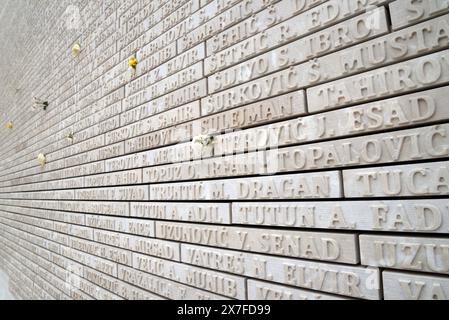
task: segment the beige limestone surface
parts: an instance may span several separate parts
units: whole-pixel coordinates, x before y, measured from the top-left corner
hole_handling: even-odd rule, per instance
[[[223,300],[388,300],[449,299],[449,2],[445,0],[109,0],[1,0],[0,5],[0,277],[0,299]]]

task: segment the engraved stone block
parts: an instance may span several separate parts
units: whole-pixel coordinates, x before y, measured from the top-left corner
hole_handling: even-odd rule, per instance
[[[434,276],[430,276],[422,274],[405,273],[385,271],[383,273],[384,295],[386,300],[449,300],[449,277]]]
[[[311,199],[326,198],[337,198],[341,196],[341,184],[339,172],[333,171],[332,172],[299,174],[297,175],[255,178],[250,178],[235,180],[224,180],[187,183],[176,183],[168,184],[150,185],[150,200],[245,200],[268,199],[300,199],[307,198]]]
[[[406,93],[412,90],[423,89],[436,85],[448,83],[449,77],[449,70],[447,62],[449,59],[449,51],[444,51],[418,58],[354,76],[308,89],[307,93],[309,100],[309,111],[316,112],[371,100],[391,96],[395,94]]]
[[[149,168],[143,170],[144,182],[152,183],[173,181],[194,180],[285,172],[302,171],[374,164],[443,158],[449,156],[449,125],[440,125],[429,127],[399,131],[392,133],[372,135],[288,148],[218,157]],[[289,135],[282,134],[282,129],[275,125],[265,128],[266,138],[261,134],[263,129],[252,130],[240,140],[238,136],[233,135],[242,144],[238,151],[247,151],[246,149],[259,149],[278,147],[277,143],[286,144],[293,142]],[[216,155],[222,153],[231,153],[236,150],[226,149],[236,146],[229,143],[215,145]],[[297,141],[312,141],[306,134],[297,133]]]
[[[292,1],[284,1],[274,2],[272,5],[258,13],[236,25],[228,28],[207,41],[207,52],[209,56],[214,53],[218,52],[255,34],[262,32],[268,28],[289,18],[307,10],[328,0],[312,0],[298,1],[294,0]]]
[[[244,299],[246,296],[245,280],[241,277],[230,275],[224,273],[213,271],[165,260],[157,259],[146,256],[134,254],[133,267],[140,270],[192,286],[199,289],[237,299]]]
[[[276,255],[316,260],[332,261],[356,264],[359,260],[355,234],[323,233],[294,231],[266,230],[251,228],[242,228],[218,226],[162,222],[156,222],[156,237],[162,239],[170,240],[187,243],[192,243],[225,248]]]
[[[449,201],[433,199],[427,200],[404,200],[394,201],[390,200],[376,201],[362,201],[320,202],[311,203],[307,202],[274,202],[252,203],[239,202],[233,203],[232,212],[232,223],[256,226],[309,228],[345,230],[359,230],[393,232],[403,232],[444,233],[449,232]]]
[[[149,291],[174,300],[226,300],[227,298],[216,294],[195,288],[167,279],[162,278],[154,275],[123,266],[119,266],[119,273],[118,278],[127,282],[135,285]]]
[[[181,248],[182,262],[205,268],[222,271],[285,285],[349,297],[380,300],[380,274],[377,268],[366,268],[358,266],[348,266],[336,264],[331,264],[302,260],[282,258],[271,256],[253,254],[216,248],[206,247],[187,244],[183,244]]]
[[[225,112],[212,115],[208,117],[204,117],[194,122],[193,127],[193,135],[196,136],[203,134],[211,134],[221,132],[227,130],[232,130],[241,129],[258,124],[262,124],[305,114],[306,112],[305,92],[302,90],[296,92],[272,98]]]
[[[270,125],[217,135],[213,153],[217,155],[231,154],[238,152],[261,150],[297,143],[308,143],[325,139],[335,138],[350,136],[394,128],[399,128],[416,124],[443,120],[449,118],[449,112],[445,106],[445,98],[449,91],[449,87],[436,89],[389,99],[339,110],[331,111],[321,114],[307,116]]]
[[[434,17],[449,12],[449,3],[445,0],[426,0],[422,1],[404,0],[397,0],[390,3],[390,7],[391,17],[393,29],[398,29],[414,23]]]
[[[205,204],[199,203],[188,203],[150,202],[152,203],[144,202],[140,203],[131,203],[131,217],[145,218],[159,220],[182,221],[220,224],[230,224],[230,205],[223,203],[209,203]]]
[[[306,61],[308,52],[303,51],[304,41],[298,41],[293,43],[246,61],[230,68],[221,71],[209,76],[208,81],[209,94],[235,86],[276,71]],[[358,40],[353,40],[354,45],[364,39],[368,39],[375,36],[384,34],[388,31],[385,12],[384,8],[380,8],[375,11],[367,14],[362,18],[358,20],[357,30],[353,31],[354,35],[350,35]],[[327,58],[323,58],[324,61],[320,61],[313,71],[317,72],[317,68],[322,72],[327,69],[325,63],[327,60],[333,62],[334,69],[330,68],[332,74],[326,73],[329,79],[349,71],[350,68],[346,65],[347,70],[337,68],[337,60],[333,54]],[[371,18],[376,17],[376,28],[370,25],[372,23]],[[354,47],[350,47],[349,51],[353,51]],[[309,57],[317,58],[317,56],[310,55]],[[341,48],[346,45],[340,45]],[[314,73],[313,77],[317,77]]]
[[[400,166],[370,168],[366,169],[348,170],[343,172],[343,177],[345,189],[345,196],[350,198],[367,197],[385,197],[424,196],[443,196],[449,194],[449,162],[434,162]]]
[[[143,236],[154,237],[154,221],[142,220],[136,220],[117,218],[107,217],[96,215],[86,215],[86,226],[98,229],[112,230],[118,232],[134,234]]]
[[[129,187],[100,188],[92,189],[85,189],[75,190],[75,200],[105,200],[138,201],[149,200],[148,193],[148,187],[144,186],[131,186]]]
[[[326,294],[316,293],[307,290],[295,289],[291,287],[282,286],[260,281],[248,280],[248,299],[251,300],[345,300],[339,297]]]
[[[108,186],[121,185],[142,184],[142,170],[133,170],[131,171],[124,171],[116,173],[110,173],[85,177],[84,180],[85,187],[95,187]]]
[[[442,238],[416,237],[400,237],[360,235],[360,241],[361,261],[363,265],[375,266],[380,267],[396,269],[447,274],[449,273],[449,240]]]
[[[376,34],[380,35],[382,31],[381,26],[382,20],[379,20],[379,28],[371,28],[371,13],[369,13],[343,22],[324,30],[315,29],[315,32],[307,36],[292,42],[292,40],[305,35],[307,30],[297,27],[304,23],[304,15],[300,15],[268,29],[261,33],[256,34],[243,41],[206,58],[205,61],[205,74],[209,76],[213,73],[227,68],[239,63],[248,58],[252,58],[276,47],[282,44],[286,46],[272,51],[269,55],[279,54],[284,55],[292,50],[298,49],[297,55],[291,63],[299,63],[311,58],[351,45],[365,38],[366,39]],[[239,36],[243,31],[236,29],[240,31],[228,39],[224,35],[220,34],[208,41],[209,46],[213,49],[226,45],[239,39]],[[254,26],[255,20],[251,17],[249,22],[246,21],[242,23],[252,33],[256,26]],[[316,20],[323,20],[320,28],[328,26],[333,19],[324,21],[323,17],[316,16]],[[267,19],[272,19],[273,11],[270,7],[259,14],[264,14],[269,13]],[[311,1],[313,2],[299,1],[305,4],[315,5],[325,1]],[[341,20],[341,17],[335,17],[334,21]],[[285,5],[286,1],[282,1],[278,5]],[[290,14],[284,12],[275,14]],[[299,3],[297,0],[290,3]],[[383,15],[380,12],[379,18]],[[239,28],[240,24],[235,27]]]

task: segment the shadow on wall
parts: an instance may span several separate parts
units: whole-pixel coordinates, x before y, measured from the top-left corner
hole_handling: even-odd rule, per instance
[[[9,288],[8,281],[8,277],[4,272],[0,270],[0,300],[15,300],[12,294],[10,293]]]

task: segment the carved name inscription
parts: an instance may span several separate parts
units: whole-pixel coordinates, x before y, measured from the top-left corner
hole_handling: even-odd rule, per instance
[[[150,166],[154,166],[185,161],[196,159],[207,158],[212,156],[212,148],[203,148],[199,145],[195,145],[191,143],[181,143],[175,145],[142,152],[131,155],[124,156],[108,160],[106,160],[106,171],[117,171]]]
[[[396,269],[449,274],[449,239],[431,238],[375,236],[361,235],[360,240],[361,256],[362,264],[372,266]]]
[[[234,180],[210,181],[187,183],[178,183],[170,184],[150,185],[150,200],[230,200],[271,199],[336,198],[341,196],[340,176],[339,172],[328,172],[321,174],[314,174],[316,173],[273,177],[253,178]]]
[[[202,63],[200,62],[184,70],[155,83],[141,91],[129,96],[129,97],[124,100],[124,106],[125,110],[129,110],[131,108],[142,104],[148,102],[168,93],[180,88],[197,80],[200,80],[203,74]]]
[[[230,224],[230,204],[214,203],[209,203],[205,204],[197,203],[188,203],[150,202],[152,203],[143,202],[141,203],[131,203],[131,217],[145,218],[159,220],[182,221],[207,223],[224,224]]]
[[[398,29],[417,22],[437,16],[449,12],[449,3],[445,0],[418,1],[410,0],[396,0],[389,4],[391,15],[393,29]]]
[[[135,254],[133,260],[133,267],[136,269],[165,278],[179,282],[201,289],[232,298],[239,299],[243,299],[246,295],[245,281],[242,277],[234,276],[223,273],[190,266],[187,265],[137,254]]]
[[[151,108],[138,108],[132,109],[127,112],[121,114],[121,120],[122,125],[126,125],[145,119],[143,126],[151,131],[162,129],[195,119],[200,117],[200,108],[199,101],[195,101],[193,102],[151,117]],[[111,135],[107,135],[107,139]]]
[[[65,211],[71,211],[85,213],[91,213],[107,215],[125,216],[129,216],[129,205],[126,203],[109,202],[81,201],[72,202],[68,201],[59,201],[58,204],[59,204],[58,209]]]
[[[248,299],[251,300],[340,300],[345,299],[340,297],[324,294],[318,293],[314,293],[310,291],[292,288],[283,286],[275,285],[265,282],[250,280],[248,282]]]
[[[231,3],[233,2],[236,4],[225,11],[215,15],[211,13],[208,17],[208,6],[201,12],[200,10],[200,16],[198,20],[194,19],[198,16],[193,15],[188,31],[193,30],[177,40],[178,51],[181,52],[205,40],[216,33],[226,28],[231,26],[237,22],[246,18],[256,13],[271,3],[277,2],[280,0],[257,0],[249,1],[245,0],[242,2],[235,1],[227,1]]]
[[[193,135],[196,136],[202,134],[209,134],[221,132],[225,130],[241,129],[258,124],[262,124],[295,116],[299,116],[305,114],[305,92],[302,90],[293,93],[265,100],[236,109],[202,118],[193,124]]]
[[[134,186],[130,187],[121,187],[107,188],[85,189],[75,190],[75,199],[80,200],[105,200],[138,201],[149,200],[148,191],[148,186]]]
[[[99,243],[103,243],[135,252],[139,252],[158,257],[174,260],[179,260],[179,244],[175,243],[142,237],[127,235],[119,233],[100,230],[94,230],[94,240]]]
[[[121,185],[142,184],[142,170],[134,170],[132,171],[125,171],[117,173],[111,173],[92,176],[85,177],[84,182],[85,187],[93,187],[108,186]]]
[[[449,162],[433,162],[435,163],[418,164],[377,168],[344,171],[343,176],[346,197],[352,198],[363,197],[380,197],[419,196],[443,196],[449,194]]]
[[[144,75],[138,79],[134,80],[125,87],[126,92],[124,93],[128,96],[132,95],[138,91],[143,90],[157,82],[162,80],[175,73],[179,72],[188,67],[201,60],[205,58],[205,51],[204,44],[201,44],[196,47],[176,57],[168,62],[149,72]]]
[[[329,229],[382,231],[389,232],[406,232],[445,233],[449,232],[449,200],[428,200],[386,201],[328,202],[309,203],[305,202],[295,203],[297,202],[285,203],[280,202],[272,203],[233,203],[232,218],[232,223],[258,226],[310,228]]]
[[[178,223],[156,222],[156,237],[162,239],[220,247],[262,253],[308,259],[328,261],[336,261],[355,264],[359,261],[356,247],[356,239],[354,235],[348,234],[289,231],[263,230],[252,228],[244,228],[224,227],[208,225],[183,224]]]
[[[291,148],[267,151],[267,172],[285,172],[293,170],[307,170],[321,168],[333,168],[337,167],[398,162],[414,160],[423,160],[447,157],[449,153],[449,125],[441,125],[416,129],[397,131],[391,134],[381,134],[341,140]]]
[[[123,111],[128,111],[132,109],[137,109],[140,114],[145,114],[148,116],[157,114],[167,110],[175,108],[188,103],[192,102],[197,99],[203,97],[207,95],[206,81],[207,80],[203,79],[198,81],[167,94],[161,97],[155,99],[136,108],[136,106],[129,106]]]
[[[415,55],[419,52],[413,36],[417,31],[407,29],[403,35],[388,35],[383,43],[384,57],[380,60],[370,60],[369,49],[378,44],[376,40],[372,40],[368,48],[363,44],[346,50],[344,54],[336,53],[305,63],[247,83],[236,88],[230,89],[216,93],[202,100],[203,113],[209,114],[236,107],[262,99],[268,96],[280,94],[314,85],[343,76],[347,76],[357,72],[384,65],[390,61],[394,61]],[[406,92],[417,87],[425,87],[435,82],[444,84],[446,77],[446,52],[438,54],[432,55],[408,63],[398,64],[386,70],[378,70],[362,79],[354,77],[344,78],[342,86],[339,82],[338,89],[334,89],[330,83],[323,86],[318,86],[308,90],[308,96],[310,100],[310,111],[315,112],[342,105],[342,95],[346,96],[347,103],[361,102],[365,99],[373,99],[373,93],[377,98],[395,94],[397,90]],[[432,28],[427,41],[435,43],[435,46],[448,47],[448,36],[441,36],[441,32],[446,33],[449,28],[447,21],[443,19]],[[390,43],[398,39],[403,39],[407,42],[407,48],[398,53],[395,49],[396,45]],[[223,89],[239,83],[237,77],[230,77],[230,84],[226,86],[226,82],[216,82],[221,85],[214,90]],[[427,50],[431,52],[429,47],[421,43]],[[445,42],[440,42],[440,38],[446,38]],[[429,63],[433,68],[426,68]],[[256,75],[252,71],[249,75]],[[248,74],[243,72],[237,74]],[[263,71],[259,76],[264,75]]]
[[[217,142],[214,146],[214,154],[218,155],[265,149],[297,143],[303,143],[360,134],[430,122],[444,120],[449,116],[449,112],[445,106],[446,95],[449,94],[449,87],[436,89],[376,102],[315,115],[301,117],[293,120],[281,122],[272,125],[228,133],[217,136]]]
[[[304,51],[303,47],[305,40],[298,41],[249,60],[230,68],[223,70],[208,77],[209,93],[214,93],[221,90],[247,82],[256,78],[305,61],[309,57],[317,58],[316,55]],[[343,44],[336,43],[335,46],[340,48],[383,34],[387,32],[387,26],[384,8],[379,8],[377,11],[369,13],[355,21],[355,25],[349,27],[354,29],[353,34],[347,36],[354,39],[348,40]],[[371,24],[372,22],[370,18],[376,15],[376,28],[372,28]],[[323,63],[319,62],[315,67],[316,71],[324,68]],[[335,74],[340,74],[345,70],[333,69]],[[332,56],[334,67],[337,59]],[[326,75],[331,78],[333,74]],[[354,50],[352,48],[347,50]],[[299,56],[297,52],[300,52]]]
[[[372,6],[383,3],[385,1],[360,1],[358,4],[333,0],[324,3],[304,13],[295,16],[282,23],[278,24],[240,42],[209,57],[205,61],[205,65],[206,74],[209,75],[213,72],[220,70],[269,50],[277,46],[286,44],[291,41],[309,35],[311,36],[298,53],[298,55],[304,54],[301,52],[315,52],[317,53],[335,50],[346,39],[350,38],[349,32],[357,30],[359,28],[347,28],[346,26],[336,29],[331,36],[328,32],[321,32],[321,30],[332,25],[346,17],[372,9]],[[267,12],[268,18],[273,16],[273,11],[270,7]],[[250,26],[254,19],[250,18],[250,21],[245,24]],[[315,1],[315,5],[323,1]],[[305,0],[298,3],[306,4]],[[264,11],[259,15],[265,15]],[[283,13],[284,16],[289,13]]]
[[[251,175],[266,174],[266,162],[264,153],[252,153],[220,158],[213,158],[190,162],[185,162],[177,164],[144,169],[144,182],[150,183],[174,181],[193,180],[210,178]]]
[[[245,300],[449,300],[449,0],[139,0],[107,1],[70,0],[54,1],[4,2],[0,22],[0,57],[18,57],[0,61],[0,269],[8,275],[11,294],[21,300],[106,299]]]
[[[309,170],[385,163],[448,157],[449,153],[449,125],[442,125],[417,129],[398,131],[391,134],[381,134],[347,139],[290,148],[269,150],[265,152],[256,152],[194,161],[146,169],[143,172],[143,180],[150,183],[159,182],[204,179],[219,177],[226,177]],[[276,147],[275,142],[271,141],[272,146]],[[258,145],[250,144],[254,148]],[[263,138],[259,134],[257,138]]]
[[[196,265],[202,267],[251,277],[266,281],[274,282],[291,286],[314,290],[351,297],[356,297],[376,300],[380,298],[379,285],[380,272],[375,268],[354,267],[339,265],[329,264],[303,260],[280,258],[213,248],[184,244],[181,247],[182,262]]]
[[[449,300],[449,278],[447,277],[422,275],[407,273],[393,272],[387,271],[389,272],[383,272],[384,294],[386,300]]]
[[[140,220],[130,220],[126,219],[118,218],[105,217],[96,215],[86,215],[86,225],[98,229],[112,230],[118,232],[134,234],[143,236],[154,237],[154,221]]]
[[[449,54],[448,50],[429,55],[419,58],[355,76],[350,77],[328,84],[317,86],[307,90],[310,111],[316,112],[362,102],[379,98],[391,96],[395,94],[406,93],[412,90],[428,88],[435,85],[448,83],[449,75],[448,68]]]
[[[118,277],[122,280],[135,285],[149,291],[174,300],[225,300],[226,298],[222,296],[214,294],[213,293],[198,289],[170,280],[166,279],[147,273],[139,271],[138,270],[123,266],[118,266]]]
[[[307,10],[328,0],[283,0],[273,4],[267,8],[236,25],[227,29],[210,39],[206,41],[207,45],[207,51],[208,55],[213,54],[249,37],[255,34],[260,33],[278,23]]]

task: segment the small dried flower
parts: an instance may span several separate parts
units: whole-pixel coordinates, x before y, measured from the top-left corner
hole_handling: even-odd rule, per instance
[[[46,160],[46,155],[42,153],[40,153],[37,157],[37,159],[39,163],[42,166],[40,167],[44,167],[46,163],[47,159]]]
[[[7,124],[6,127],[8,129],[13,129],[13,125],[11,122]]]
[[[200,135],[196,137],[195,137],[193,141],[198,144],[200,144],[204,147],[210,146],[216,142],[216,138],[214,135],[208,134],[210,135]]]
[[[76,56],[80,53],[81,49],[81,47],[77,42],[72,48],[72,53],[75,57]]]
[[[48,108],[49,104],[48,101],[44,101],[38,98],[34,97],[34,101],[33,106],[34,109],[42,108],[44,111]]]
[[[129,67],[135,70],[136,70],[137,66],[139,62],[137,58],[132,58],[128,63]]]
[[[74,135],[71,131],[66,137],[66,138],[69,142],[73,143],[74,139]]]

